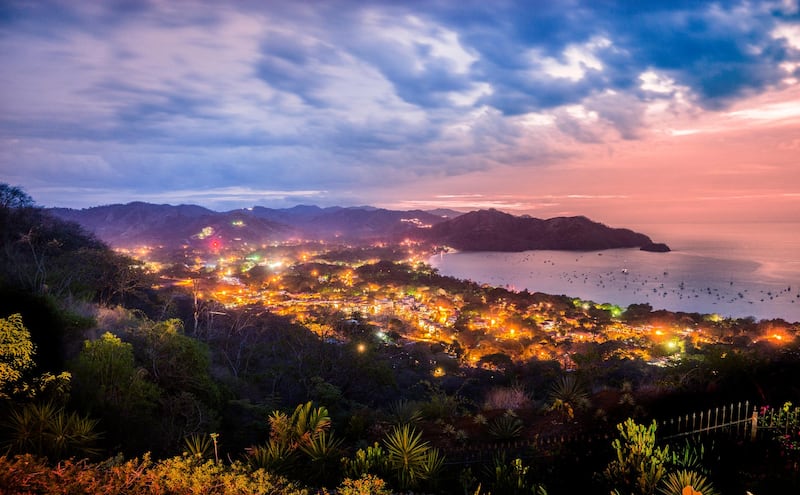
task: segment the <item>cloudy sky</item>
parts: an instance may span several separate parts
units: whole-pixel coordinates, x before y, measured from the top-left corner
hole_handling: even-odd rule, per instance
[[[319,1],[34,1],[2,0],[0,14],[0,181],[23,187],[40,205],[82,207],[139,200],[171,204],[194,203],[221,210],[257,204],[278,207],[300,204],[369,204],[393,208],[495,208],[543,217],[580,214],[612,224],[652,221],[800,221],[800,16],[797,0],[713,2],[685,1]]]

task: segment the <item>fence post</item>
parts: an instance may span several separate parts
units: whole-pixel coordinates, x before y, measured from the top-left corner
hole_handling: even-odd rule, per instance
[[[756,408],[754,408],[751,419],[751,441],[755,441],[756,439],[758,425],[757,427],[758,419],[758,412]]]

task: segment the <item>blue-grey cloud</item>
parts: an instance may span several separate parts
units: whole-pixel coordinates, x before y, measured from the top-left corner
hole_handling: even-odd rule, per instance
[[[784,86],[790,76],[800,77],[799,41],[775,34],[778,27],[800,25],[799,10],[782,1],[660,2],[550,1],[324,2],[170,2],[165,0],[90,2],[9,0],[0,4],[0,62],[5,69],[0,78],[0,171],[24,181],[38,180],[25,172],[64,171],[52,174],[54,181],[125,185],[134,190],[169,189],[171,176],[197,191],[207,184],[228,188],[247,181],[262,189],[343,190],[348,185],[379,188],[388,176],[397,183],[483,171],[497,164],[520,166],[551,164],[569,154],[560,143],[596,144],[608,139],[635,140],[647,133],[646,107],[656,101],[692,105],[694,111],[723,109],[746,97]],[[531,115],[545,124],[529,127],[520,122]],[[661,84],[643,84],[643,73]]]

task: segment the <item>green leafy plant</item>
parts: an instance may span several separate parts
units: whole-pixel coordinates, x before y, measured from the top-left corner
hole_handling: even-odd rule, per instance
[[[677,447],[673,447],[669,452],[667,463],[671,470],[688,470],[708,474],[707,470],[703,464],[706,457],[706,447],[701,443],[694,443],[687,438],[682,446]]]
[[[440,419],[448,419],[460,414],[465,404],[464,398],[457,393],[452,394],[448,394],[437,385],[426,382],[422,383],[429,388],[429,400],[419,405],[422,417],[433,420]]]
[[[622,488],[623,493],[637,493],[645,495],[652,495],[666,472],[666,464],[669,459],[669,447],[656,447],[656,435],[657,425],[654,420],[650,426],[639,425],[630,418],[616,426],[621,436],[611,442],[616,455],[614,460],[608,464],[604,471],[604,476],[612,487]]]
[[[493,490],[498,493],[513,495],[518,495],[530,493],[536,495],[546,495],[547,491],[543,485],[532,482],[531,478],[530,467],[525,465],[520,458],[516,458],[509,463],[504,455],[495,456],[491,472],[491,477],[493,480]]]
[[[343,460],[345,475],[351,478],[359,478],[369,474],[374,474],[380,476],[388,471],[388,457],[386,451],[376,442],[373,446],[369,446],[365,449],[359,449],[352,459],[345,458]]]

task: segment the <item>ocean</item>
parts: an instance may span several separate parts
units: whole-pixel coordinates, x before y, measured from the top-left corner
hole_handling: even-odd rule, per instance
[[[726,317],[766,319],[780,318],[790,322],[800,322],[800,223],[764,223],[760,224],[661,224],[628,226],[634,230],[647,234],[656,242],[666,242],[673,251],[668,253],[651,253],[632,248],[585,252],[560,251],[490,252],[455,252],[434,256],[428,262],[442,274],[512,289],[568,296],[625,306],[635,303],[649,303],[654,309],[718,314]]]

